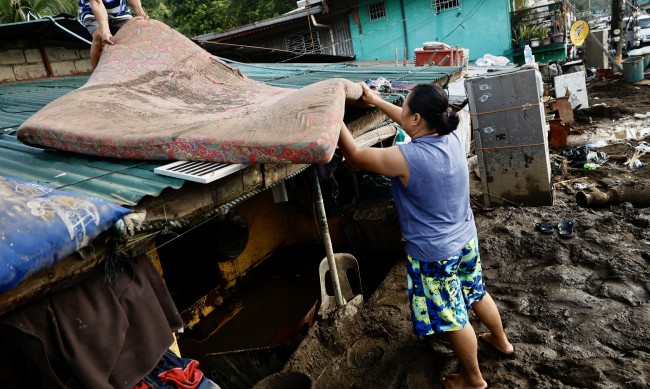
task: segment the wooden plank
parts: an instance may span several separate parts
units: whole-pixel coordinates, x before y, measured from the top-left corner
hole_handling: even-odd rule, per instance
[[[95,249],[94,254],[85,259],[77,253],[67,257],[53,266],[47,269],[33,275],[15,287],[0,295],[0,314],[3,314],[44,296],[55,289],[63,287],[71,282],[76,282],[81,276],[90,272],[103,262],[104,258],[104,254],[102,249]]]
[[[346,124],[353,137],[356,137],[371,130],[371,129],[375,128],[388,119],[388,116],[382,112],[377,110],[372,112],[357,119],[350,123]]]

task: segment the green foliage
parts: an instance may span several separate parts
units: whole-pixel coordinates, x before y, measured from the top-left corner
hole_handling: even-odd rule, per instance
[[[141,0],[142,7],[150,18],[158,20],[166,23],[167,25],[170,18],[170,12],[164,2],[156,0]]]
[[[194,36],[214,32],[219,32],[279,15],[295,8],[295,3],[287,0],[167,0],[164,4],[166,11],[165,18],[160,20],[168,24],[187,36]]]
[[[74,0],[0,0],[0,24],[5,23],[9,23],[37,19],[44,16],[55,16],[61,13],[66,13],[72,15],[77,15],[77,2]]]

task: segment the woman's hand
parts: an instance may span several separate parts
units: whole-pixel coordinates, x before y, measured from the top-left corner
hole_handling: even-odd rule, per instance
[[[376,99],[380,99],[380,98],[379,94],[375,91],[371,90],[365,82],[360,82],[363,92],[361,99],[363,102],[369,105],[375,105]]]

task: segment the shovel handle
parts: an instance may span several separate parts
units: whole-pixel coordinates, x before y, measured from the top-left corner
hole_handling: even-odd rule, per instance
[[[314,203],[316,208],[319,225],[323,238],[331,278],[337,305],[338,306],[343,306],[346,302],[342,294],[339,276],[330,236],[325,209],[316,166],[312,166],[312,181],[315,198]]]

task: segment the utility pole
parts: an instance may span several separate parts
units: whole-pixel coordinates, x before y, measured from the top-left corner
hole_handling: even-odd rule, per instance
[[[615,45],[616,51],[615,58],[618,63],[620,63],[622,58],[622,50],[625,39],[624,30],[625,26],[623,25],[622,2],[621,0],[612,0],[611,11],[612,12],[611,19],[611,28],[610,35],[611,37],[618,36],[619,40]],[[619,34],[614,36],[614,30],[619,29]]]

